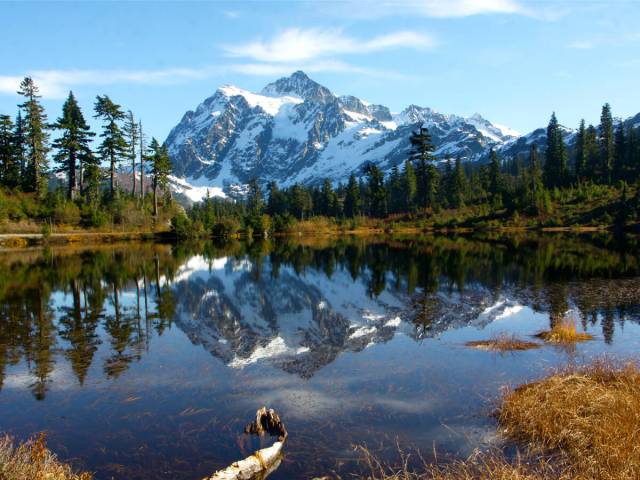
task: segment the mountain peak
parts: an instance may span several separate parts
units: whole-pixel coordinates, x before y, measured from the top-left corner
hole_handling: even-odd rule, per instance
[[[310,78],[302,71],[298,70],[288,77],[284,77],[274,82],[267,85],[261,92],[263,95],[276,96],[290,95],[299,97],[305,100],[320,102],[326,102],[328,99],[335,98],[331,92],[325,87],[319,84]]]

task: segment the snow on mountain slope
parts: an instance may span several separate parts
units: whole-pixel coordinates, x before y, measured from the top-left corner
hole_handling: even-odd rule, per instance
[[[477,114],[469,118],[441,114],[431,109],[412,105],[394,116],[386,106],[371,104],[353,96],[337,96],[299,71],[268,85],[258,94],[232,86],[222,87],[193,111],[188,111],[166,139],[176,176],[174,181],[192,201],[205,194],[208,186],[210,195],[230,194],[254,177],[265,183],[273,179],[284,187],[299,182],[307,184],[318,183],[327,178],[335,182],[343,181],[352,172],[359,173],[371,161],[387,171],[407,158],[410,134],[422,123],[430,129],[439,159],[459,155],[465,160],[479,160],[493,147],[499,147],[514,139],[515,132],[491,123]]]

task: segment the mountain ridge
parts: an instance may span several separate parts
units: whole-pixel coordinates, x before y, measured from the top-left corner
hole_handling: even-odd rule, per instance
[[[397,114],[384,105],[372,104],[352,95],[338,96],[299,70],[290,75],[269,83],[258,94],[229,84],[221,87],[194,110],[188,110],[166,139],[174,169],[173,182],[177,189],[192,201],[199,201],[208,193],[213,196],[241,195],[247,182],[256,177],[263,185],[272,180],[284,187],[297,183],[315,184],[327,179],[335,183],[344,182],[351,173],[362,173],[366,165],[373,163],[386,173],[407,159],[411,147],[409,139],[412,132],[422,124],[429,129],[436,149],[434,153],[438,160],[459,156],[466,162],[485,161],[491,149],[496,149],[505,160],[527,152],[532,141],[542,147],[546,138],[546,131],[540,128],[523,136],[508,127],[493,123],[476,113],[469,117],[441,113],[431,108],[411,104]],[[565,137],[570,144],[576,131],[566,129]]]

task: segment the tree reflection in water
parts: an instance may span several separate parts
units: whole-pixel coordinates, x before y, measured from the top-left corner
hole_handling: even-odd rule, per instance
[[[182,289],[177,299],[176,274],[195,253],[211,262],[223,256],[252,264],[246,281],[254,285],[253,298],[229,299],[225,312],[218,312],[217,323],[241,318],[239,301],[257,301],[270,329],[277,332],[280,313],[274,308],[265,285],[281,282],[283,267],[290,268],[298,278],[294,281],[303,288],[306,273],[331,279],[339,271],[347,272],[353,281],[365,284],[367,296],[375,299],[387,290],[406,300],[405,320],[413,322],[413,339],[436,335],[442,330],[470,322],[482,304],[473,297],[482,291],[495,299],[504,291],[537,310],[549,312],[551,327],[573,307],[584,325],[600,322],[605,343],[613,342],[616,326],[628,320],[638,321],[639,242],[635,237],[621,241],[605,235],[588,237],[559,235],[528,238],[510,237],[441,237],[377,239],[367,238],[235,241],[184,246],[154,245],[125,245],[82,250],[67,248],[44,251],[0,253],[0,389],[7,366],[25,362],[32,380],[30,389],[37,400],[45,399],[56,363],[66,360],[80,385],[88,379],[99,348],[109,347],[101,371],[109,378],[117,378],[146,353],[153,338],[172,326],[179,306],[198,303],[198,290]],[[329,311],[314,307],[313,317],[322,338],[333,346],[324,364],[334,359],[345,341],[348,322]],[[255,347],[249,329],[242,348]],[[311,293],[316,305],[322,301],[322,292]],[[309,376],[321,364],[297,373]],[[464,301],[476,309],[459,310]],[[301,367],[289,363],[283,367],[293,371]]]

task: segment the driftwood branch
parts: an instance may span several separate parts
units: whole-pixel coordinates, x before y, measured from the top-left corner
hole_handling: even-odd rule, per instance
[[[256,420],[245,427],[244,432],[248,434],[277,436],[278,440],[270,447],[262,449],[242,460],[235,462],[225,469],[216,472],[205,480],[262,480],[279,467],[282,458],[284,444],[287,438],[288,434],[284,425],[274,410],[263,407],[256,412]]]

